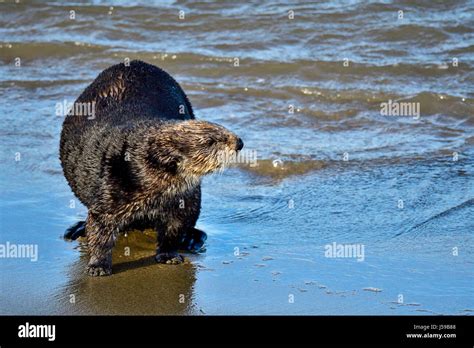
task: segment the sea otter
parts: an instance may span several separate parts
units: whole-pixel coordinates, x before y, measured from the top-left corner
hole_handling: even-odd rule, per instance
[[[177,250],[198,248],[207,235],[194,227],[199,216],[201,201],[201,176],[225,168],[229,159],[242,149],[243,143],[239,137],[220,125],[195,119],[191,104],[181,87],[168,73],[157,67],[141,61],[133,61],[126,65],[121,63],[104,70],[84,91],[74,103],[91,103],[94,107],[94,115],[76,115],[70,112],[64,120],[60,142],[60,159],[65,176],[73,192],[88,209],[87,221],[76,224],[67,231],[65,237],[74,238],[86,235],[90,259],[87,269],[90,276],[110,275],[112,271],[112,249],[118,233],[135,228],[141,229],[152,228],[157,231],[157,247],[155,259],[160,263],[177,264],[184,260]]]

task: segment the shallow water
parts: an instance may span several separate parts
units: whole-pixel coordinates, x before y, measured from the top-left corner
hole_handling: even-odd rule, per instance
[[[400,2],[334,1],[324,4],[260,4],[259,0],[247,4],[138,1],[112,8],[98,0],[91,5],[30,2],[0,3],[0,96],[1,196],[0,243],[38,244],[39,260],[0,258],[0,314],[328,314],[472,314],[474,310],[473,176],[474,162],[474,26],[472,1],[434,1]],[[243,137],[246,150],[257,152],[257,166],[242,163],[228,171],[204,178],[202,213],[197,225],[209,234],[206,253],[188,256],[188,263],[176,267],[153,264],[154,237],[150,231],[142,235],[132,232],[120,239],[114,254],[114,276],[99,279],[89,278],[82,273],[87,260],[83,244],[60,239],[66,228],[86,215],[86,209],[77,202],[63,177],[57,154],[62,117],[55,115],[55,103],[72,102],[100,71],[125,59],[141,59],[164,68],[178,80],[190,98],[197,117],[222,124]],[[420,103],[420,118],[381,116],[380,105],[390,100]],[[364,259],[325,257],[325,247],[334,243],[364,246]],[[15,67],[15,57],[21,57],[21,67]],[[185,12],[185,20],[177,18],[180,10]],[[290,10],[295,12],[294,20],[287,17]],[[68,19],[73,8],[77,19]]]

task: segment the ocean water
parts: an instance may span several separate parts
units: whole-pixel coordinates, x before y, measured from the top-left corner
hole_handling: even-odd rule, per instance
[[[472,314],[474,310],[474,156],[474,1],[411,1],[247,2],[137,1],[113,6],[103,1],[48,2],[0,1],[0,197],[0,244],[33,244],[38,246],[38,260],[0,257],[0,313],[5,314],[394,314]],[[61,237],[67,227],[86,216],[86,208],[80,205],[65,181],[58,158],[59,137],[63,117],[56,115],[57,103],[73,102],[103,69],[128,59],[140,59],[164,68],[182,85],[193,105],[196,117],[224,125],[244,139],[246,153],[256,157],[256,164],[240,163],[223,173],[204,178],[202,211],[198,226],[208,233],[207,252],[189,256],[189,264],[165,267],[148,262],[154,248],[152,235],[132,233],[120,240],[114,255],[114,276],[93,280],[82,273],[87,260],[83,243],[66,243]],[[382,114],[384,104],[410,105],[412,109],[404,115]],[[327,257],[334,246],[354,245],[359,254]],[[131,248],[132,255],[122,255],[125,247]]]

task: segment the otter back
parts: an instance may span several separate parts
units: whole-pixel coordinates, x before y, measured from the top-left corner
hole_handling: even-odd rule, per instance
[[[100,185],[103,165],[99,160],[110,156],[112,152],[122,153],[127,139],[114,138],[114,129],[125,127],[133,127],[135,123],[142,123],[147,120],[178,120],[195,119],[190,102],[181,87],[168,73],[157,67],[141,61],[131,61],[128,67],[122,63],[113,66],[105,70],[84,90],[75,103],[90,103],[94,108],[94,118],[89,115],[76,115],[72,112],[66,116],[63,125],[60,142],[60,158],[65,176],[72,189],[84,204],[89,205]]]

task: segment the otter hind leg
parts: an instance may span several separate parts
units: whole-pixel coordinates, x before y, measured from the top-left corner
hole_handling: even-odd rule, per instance
[[[201,253],[205,251],[204,245],[207,238],[207,234],[201,230],[191,227],[186,232],[184,237],[180,243],[179,249],[192,253]]]
[[[174,264],[179,264],[183,262],[184,258],[180,255],[178,253],[180,242],[183,236],[184,232],[180,224],[170,224],[164,228],[157,227],[158,234],[157,237],[157,246],[155,260],[157,263]]]
[[[64,234],[63,238],[66,240],[75,240],[80,237],[84,237],[86,234],[86,221],[79,221],[76,223],[68,228]]]
[[[86,225],[87,233],[87,241],[90,258],[87,268],[87,273],[91,276],[104,276],[112,274],[112,249],[115,243],[114,228],[109,224],[102,223],[97,217],[90,213],[89,213]]]

